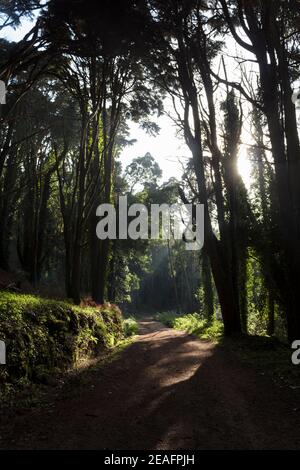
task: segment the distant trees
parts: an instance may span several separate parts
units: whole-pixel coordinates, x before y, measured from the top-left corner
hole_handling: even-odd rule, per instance
[[[150,153],[146,153],[143,157],[137,157],[128,165],[126,169],[125,176],[130,188],[130,192],[132,193],[137,184],[145,186],[150,185],[156,185],[158,179],[162,177],[162,172],[159,166],[155,160]]]

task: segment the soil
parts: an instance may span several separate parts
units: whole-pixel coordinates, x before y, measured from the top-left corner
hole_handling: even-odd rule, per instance
[[[140,333],[135,342],[125,349],[118,358],[98,369],[86,384],[66,395],[62,393],[49,406],[28,411],[2,419],[0,426],[0,449],[77,449],[135,450],[226,449],[300,449],[300,399],[299,392],[275,385],[269,378],[261,375],[253,369],[242,364],[236,355],[211,342],[201,341],[190,335],[170,329],[151,319],[145,319],[140,322]]]

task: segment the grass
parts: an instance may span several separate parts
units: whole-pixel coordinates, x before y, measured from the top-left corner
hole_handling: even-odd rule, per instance
[[[160,313],[156,316],[157,320],[172,328],[185,331],[191,334],[193,334],[201,339],[206,340],[218,341],[223,335],[223,326],[222,322],[216,320],[212,322],[208,322],[208,321],[202,318],[200,314],[196,313],[182,315],[178,315],[173,312],[164,312]]]

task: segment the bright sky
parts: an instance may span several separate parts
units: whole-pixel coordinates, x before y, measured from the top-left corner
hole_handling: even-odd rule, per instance
[[[154,120],[161,129],[159,134],[155,138],[149,135],[135,123],[132,122],[128,123],[130,132],[129,139],[136,139],[136,143],[125,148],[120,155],[120,159],[124,169],[134,158],[145,155],[148,151],[156,159],[163,172],[163,180],[166,181],[173,176],[180,179],[182,172],[182,165],[191,155],[183,139],[178,136],[176,131],[176,127],[173,122],[166,114]],[[12,41],[20,41],[24,36],[33,27],[33,22],[25,19],[17,30],[11,28],[7,28],[3,31],[1,31],[0,36]],[[243,145],[240,150],[239,165],[239,171],[244,180],[246,185],[250,186],[251,165],[247,156],[247,148]],[[169,100],[166,100],[165,107],[169,110],[171,106]],[[231,46],[227,48],[232,50]]]
[[[183,140],[176,136],[176,128],[173,122],[166,114],[154,120],[161,129],[159,134],[155,137],[149,135],[135,123],[129,123],[130,134],[130,138],[138,140],[135,144],[127,147],[123,150],[120,157],[123,168],[129,164],[133,158],[144,155],[148,152],[156,159],[163,172],[163,180],[167,180],[171,177],[175,177],[180,178],[182,173],[182,164],[179,162],[185,163],[187,159],[191,156],[188,148]]]
[[[9,41],[13,41],[17,42],[23,39],[26,34],[30,31],[34,25],[34,22],[29,20],[30,19],[23,19],[21,25],[16,29],[9,27],[3,28],[5,29],[0,32],[0,37],[3,38],[7,39]]]

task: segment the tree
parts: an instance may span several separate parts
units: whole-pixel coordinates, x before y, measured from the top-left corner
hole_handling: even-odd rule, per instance
[[[295,107],[292,101],[293,65],[293,58],[296,38],[300,36],[298,31],[294,29],[295,13],[300,11],[295,1],[288,2],[288,8],[286,2],[271,1],[262,3],[257,1],[245,2],[241,0],[230,2],[229,6],[224,0],[220,0],[223,10],[223,14],[228,28],[239,45],[255,55],[258,64],[263,111],[266,116],[274,160],[276,192],[278,199],[278,215],[277,224],[279,228],[281,249],[279,254],[283,273],[281,277],[282,282],[279,286],[287,316],[289,340],[300,337],[300,316],[298,312],[299,301],[297,284],[300,262],[299,241],[300,201],[299,192],[300,150]],[[247,42],[238,35],[235,25],[236,20],[246,36]]]
[[[157,180],[162,177],[162,172],[158,165],[150,153],[146,153],[143,157],[138,157],[134,158],[130,165],[127,166],[125,173],[125,177],[129,185],[130,191],[132,194],[137,184],[140,184],[144,186],[149,185],[149,186],[157,184]]]

